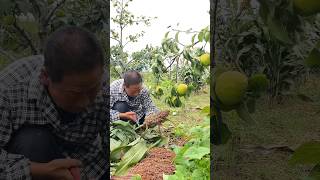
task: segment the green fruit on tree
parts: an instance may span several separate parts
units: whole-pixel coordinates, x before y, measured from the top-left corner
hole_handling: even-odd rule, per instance
[[[210,54],[206,53],[204,55],[203,53],[200,57],[200,63],[204,66],[209,66],[210,64]]]
[[[267,78],[265,74],[259,73],[257,74],[255,74],[250,77],[248,81],[248,87],[250,90],[257,91],[261,91],[259,92],[267,90],[269,84],[269,80]]]
[[[176,89],[179,96],[184,96],[187,92],[188,86],[187,85],[182,83],[183,84],[179,84],[177,87],[177,89]]]
[[[216,79],[215,90],[216,94],[221,103],[227,106],[233,106],[239,104],[243,99],[246,93],[246,92],[248,85],[248,78],[243,74],[237,71],[228,71],[223,73]]]
[[[295,8],[298,12],[299,14],[307,16],[309,15],[313,15],[319,12],[320,12],[320,1],[318,0],[293,0],[293,3]]]
[[[219,109],[224,112],[228,112],[237,108],[238,108],[239,104],[237,104],[229,106],[222,103],[214,93],[213,95],[213,99],[216,103],[216,105],[219,105]]]

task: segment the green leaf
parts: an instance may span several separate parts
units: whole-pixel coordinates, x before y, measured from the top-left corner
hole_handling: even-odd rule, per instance
[[[178,42],[179,42],[179,33],[178,31],[175,35],[175,41]]]
[[[192,174],[191,178],[194,179],[201,180],[206,179],[204,176],[203,172],[199,169],[195,169],[192,173]]]
[[[186,151],[184,155],[186,158],[193,159],[200,159],[204,156],[210,153],[210,148],[208,147],[198,147],[192,146],[194,147],[191,147]]]
[[[204,38],[204,34],[202,30],[198,35],[198,39],[201,43],[202,42]]]
[[[110,158],[111,161],[116,161],[120,160],[123,155],[131,148],[131,146],[125,145],[126,146],[121,146],[116,148],[111,151]]]
[[[201,113],[203,113],[209,115],[210,115],[210,106],[204,106],[206,107],[202,108]]]
[[[191,39],[192,44],[196,43],[194,42],[196,35],[195,33],[192,37],[192,41]]]
[[[178,180],[185,179],[185,177],[183,173],[184,172],[179,171],[175,171],[177,172],[173,175],[166,175],[164,174],[163,176],[163,180]]]
[[[289,163],[293,165],[298,164],[316,164],[320,163],[320,142],[315,141],[311,141],[303,144],[296,149],[293,155],[289,161]]]
[[[144,156],[148,149],[146,142],[142,139],[141,141],[132,147],[126,153],[123,157],[116,170],[115,175],[118,176],[123,175],[128,171],[131,166],[132,165],[138,163]]]
[[[131,176],[131,180],[142,180],[142,177],[139,175],[134,175],[132,178]]]
[[[207,31],[205,33],[205,41],[208,42],[210,41],[210,33],[211,32]]]
[[[121,145],[121,141],[118,141],[113,138],[110,138],[110,151],[114,151],[113,150]]]
[[[112,125],[119,125],[124,126],[128,126],[131,124],[129,122],[120,120],[118,120],[113,122],[112,121]]]
[[[169,31],[165,33],[165,37],[163,38],[167,39],[168,37],[168,35],[170,31]]]
[[[186,158],[185,160],[184,154],[190,147],[190,145],[185,145],[181,148],[176,147],[174,150],[174,151],[176,154],[175,160],[174,160],[176,164],[188,164],[188,160]]]
[[[177,96],[176,88],[174,87],[172,87],[171,92],[171,96]]]
[[[186,179],[187,176],[188,178],[188,171],[187,166],[181,165],[176,165],[176,170],[174,175],[172,176],[176,178],[173,178],[175,179],[177,178],[178,180],[185,179]]]
[[[289,36],[287,31],[286,30],[284,26],[281,22],[276,19],[275,19],[269,14],[267,21],[268,26],[271,33],[276,38],[284,43],[288,44],[292,44],[292,41]]]

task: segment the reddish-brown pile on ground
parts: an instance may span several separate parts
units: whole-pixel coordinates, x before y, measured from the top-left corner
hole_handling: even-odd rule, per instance
[[[159,180],[163,179],[163,174],[173,174],[175,170],[175,167],[173,163],[173,160],[175,156],[175,153],[171,151],[164,148],[152,148],[149,152],[147,157],[139,163],[132,168],[130,169],[129,173],[132,174],[138,174],[141,176],[142,180]]]
[[[149,127],[162,123],[165,119],[166,121],[166,118],[169,114],[169,110],[165,110],[167,111],[160,111],[159,113],[153,114],[148,115],[145,119],[144,124],[145,127]]]

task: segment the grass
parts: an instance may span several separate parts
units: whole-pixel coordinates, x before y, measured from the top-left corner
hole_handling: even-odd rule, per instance
[[[279,146],[286,146],[289,148],[294,149],[303,143],[312,140],[320,140],[320,119],[317,113],[320,109],[319,103],[307,102],[303,101],[297,97],[293,97],[286,100],[284,104],[279,104],[275,105],[271,108],[268,106],[266,98],[260,99],[257,104],[257,111],[251,116],[258,122],[255,126],[251,127],[243,123],[236,114],[235,112],[223,113],[223,119],[227,124],[233,134],[232,137],[226,145],[215,147],[215,175],[214,179],[222,180],[245,179],[263,179],[267,180],[276,179],[282,180],[300,179],[306,176],[311,167],[290,167],[287,163],[291,155],[290,152],[279,150],[273,151],[263,150],[257,146],[268,148]],[[302,92],[312,98],[316,102],[320,102],[320,84],[317,77],[311,77],[307,83],[296,90],[296,92]]]
[[[153,98],[154,102],[159,109],[164,110],[169,109],[171,113],[169,117],[168,118],[172,125],[173,124],[178,125],[180,124],[184,124],[188,126],[194,126],[198,124],[202,121],[204,115],[201,114],[201,110],[203,107],[208,106],[210,102],[209,99],[209,86],[206,86],[198,92],[193,93],[190,97],[186,98],[187,99],[182,98],[183,106],[181,107],[176,108],[170,107],[164,102],[164,98],[158,99]],[[177,115],[173,115],[174,112]]]

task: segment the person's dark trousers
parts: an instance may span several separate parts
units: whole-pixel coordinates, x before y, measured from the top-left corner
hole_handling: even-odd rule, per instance
[[[112,109],[117,111],[121,113],[129,112],[130,110],[130,108],[127,102],[123,101],[118,101],[116,102],[115,102],[112,108]],[[139,124],[143,124],[145,118],[145,114],[139,121]],[[127,121],[129,119],[125,119],[121,118],[121,120],[123,120]]]
[[[31,125],[33,126],[25,126],[21,128],[15,133],[13,135],[5,149],[6,149],[8,153],[19,154],[23,155],[29,159],[30,161],[42,163],[46,163],[56,159],[67,158],[62,155],[61,151],[54,136],[47,127],[41,126]],[[106,172],[99,180],[105,180],[109,178]]]
[[[51,133],[47,127],[41,126],[24,126],[17,131],[12,137],[9,142],[6,148],[9,153],[19,154],[23,155],[32,161],[41,163],[45,163],[55,159],[65,158],[59,150],[55,138]]]

